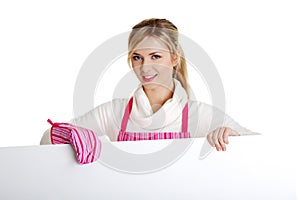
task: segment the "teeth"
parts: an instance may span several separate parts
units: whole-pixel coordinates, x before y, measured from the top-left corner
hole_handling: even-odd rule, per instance
[[[154,77],[156,75],[146,75],[148,76],[144,76],[144,78],[149,79]]]

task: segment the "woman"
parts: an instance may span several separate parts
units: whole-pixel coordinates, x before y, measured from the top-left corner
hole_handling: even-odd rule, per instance
[[[129,38],[128,45],[128,62],[134,71],[137,77],[141,83],[130,99],[114,99],[110,102],[100,105],[86,114],[71,121],[73,124],[90,129],[98,135],[107,135],[111,141],[147,140],[198,137],[203,137],[207,136],[209,143],[219,151],[225,151],[229,136],[233,136],[251,134],[251,132],[239,125],[230,118],[217,109],[213,107],[200,102],[189,100],[189,93],[187,77],[187,69],[185,57],[178,41],[178,31],[176,25],[165,19],[158,19],[152,18],[143,21],[134,26]],[[50,143],[49,131],[47,131],[41,141],[42,144]]]

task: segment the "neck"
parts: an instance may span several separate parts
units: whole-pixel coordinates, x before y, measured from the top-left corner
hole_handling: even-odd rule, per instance
[[[161,108],[164,103],[173,96],[174,86],[175,88],[173,81],[172,81],[170,86],[171,87],[167,88],[163,86],[157,86],[153,88],[151,88],[143,87],[145,93],[148,98],[149,101],[152,108],[153,112],[154,113]]]

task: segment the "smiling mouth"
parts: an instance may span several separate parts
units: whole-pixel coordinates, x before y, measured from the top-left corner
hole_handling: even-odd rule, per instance
[[[144,82],[151,82],[155,77],[156,79],[157,74],[153,75],[150,75],[142,76]]]

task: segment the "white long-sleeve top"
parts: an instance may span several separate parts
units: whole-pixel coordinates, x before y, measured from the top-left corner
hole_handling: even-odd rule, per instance
[[[133,96],[133,101],[132,110],[128,122],[126,131],[133,132],[180,132],[182,123],[182,110],[186,103],[188,103],[188,129],[191,137],[204,137],[209,133],[219,127],[228,127],[232,129],[238,134],[243,135],[253,134],[251,131],[241,126],[231,118],[215,107],[198,101],[188,100],[187,95],[184,89],[178,81],[174,79],[175,88],[172,98],[166,101],[160,109],[154,113],[153,112],[149,101],[141,86],[136,90]],[[90,129],[100,136],[107,135],[111,141],[116,141],[117,139],[125,109],[129,100],[130,99],[113,99],[112,101],[102,104],[80,117],[71,120],[70,123],[76,124],[78,126]],[[51,144],[49,130],[47,130],[44,134],[40,144]]]

